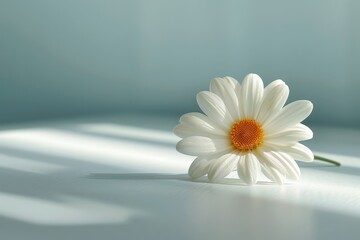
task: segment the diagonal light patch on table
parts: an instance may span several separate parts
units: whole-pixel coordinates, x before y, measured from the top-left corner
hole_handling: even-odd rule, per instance
[[[172,148],[158,144],[150,144],[146,142],[136,141],[131,141],[126,139],[112,139],[100,137],[96,135],[82,134],[78,132],[62,131],[61,128],[35,128],[29,129],[3,131],[0,136],[0,145],[19,149],[35,151],[60,156],[72,158],[83,161],[96,163],[113,167],[124,167],[127,169],[140,169],[145,172],[148,169],[153,169],[153,166],[157,166],[157,168],[160,172],[167,171],[182,171],[188,167],[188,161],[184,161]],[[133,127],[128,130],[127,136],[132,131],[139,133],[139,130]],[[126,125],[121,128],[126,130]],[[151,135],[152,131],[146,134]]]

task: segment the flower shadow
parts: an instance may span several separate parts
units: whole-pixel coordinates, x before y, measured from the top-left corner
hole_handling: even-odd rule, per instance
[[[143,180],[175,180],[189,182],[198,183],[202,183],[226,185],[248,186],[252,186],[245,183],[240,179],[232,178],[226,178],[219,180],[215,182],[210,182],[206,177],[202,177],[197,179],[193,179],[186,174],[175,174],[153,173],[92,173],[84,177],[89,179],[108,180],[132,180],[136,181]],[[276,183],[264,181],[260,181],[255,185],[279,185]],[[284,184],[287,185],[289,184]]]
[[[187,181],[191,181],[191,178],[186,174],[172,174],[152,173],[92,173],[88,175],[87,174],[86,178],[91,179],[113,180],[174,180]]]

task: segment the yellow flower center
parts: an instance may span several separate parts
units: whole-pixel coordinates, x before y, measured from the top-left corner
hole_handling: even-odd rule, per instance
[[[231,142],[235,149],[236,149],[242,152],[245,152],[253,150],[263,143],[264,133],[262,126],[256,121],[252,119],[244,119],[237,121],[231,126],[230,133],[229,132]]]

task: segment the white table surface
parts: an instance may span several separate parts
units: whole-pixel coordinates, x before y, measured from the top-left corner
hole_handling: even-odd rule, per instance
[[[314,127],[315,139],[305,143],[317,153],[340,161],[344,166],[338,167],[318,162],[301,164],[302,180],[297,184],[279,186],[265,182],[250,187],[233,178],[227,179],[221,184],[208,184],[206,176],[198,181],[191,181],[187,175],[187,170],[193,158],[176,152],[175,147],[178,138],[171,133],[171,129],[178,122],[175,118],[138,115],[122,115],[118,116],[43,122],[0,126],[0,239],[34,239],[38,240],[77,239],[266,239],[360,239],[360,130]]]

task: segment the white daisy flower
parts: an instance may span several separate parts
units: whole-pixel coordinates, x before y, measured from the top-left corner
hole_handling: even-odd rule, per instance
[[[184,114],[180,119],[180,124],[175,127],[174,133],[183,139],[177,143],[176,149],[183,154],[197,156],[189,168],[189,175],[193,178],[198,178],[207,174],[210,181],[214,182],[225,177],[236,168],[239,178],[249,184],[255,184],[261,172],[271,181],[281,183],[287,180],[294,181],[300,179],[300,170],[295,160],[308,162],[313,161],[314,156],[311,150],[298,142],[312,138],[313,134],[310,128],[300,123],[311,113],[313,106],[311,102],[306,100],[299,100],[284,106],[289,94],[289,87],[281,80],[274,81],[264,88],[262,79],[257,74],[248,74],[241,84],[232,77],[217,78],[211,81],[210,91],[203,91],[197,94],[198,105],[205,114],[195,112]]]

